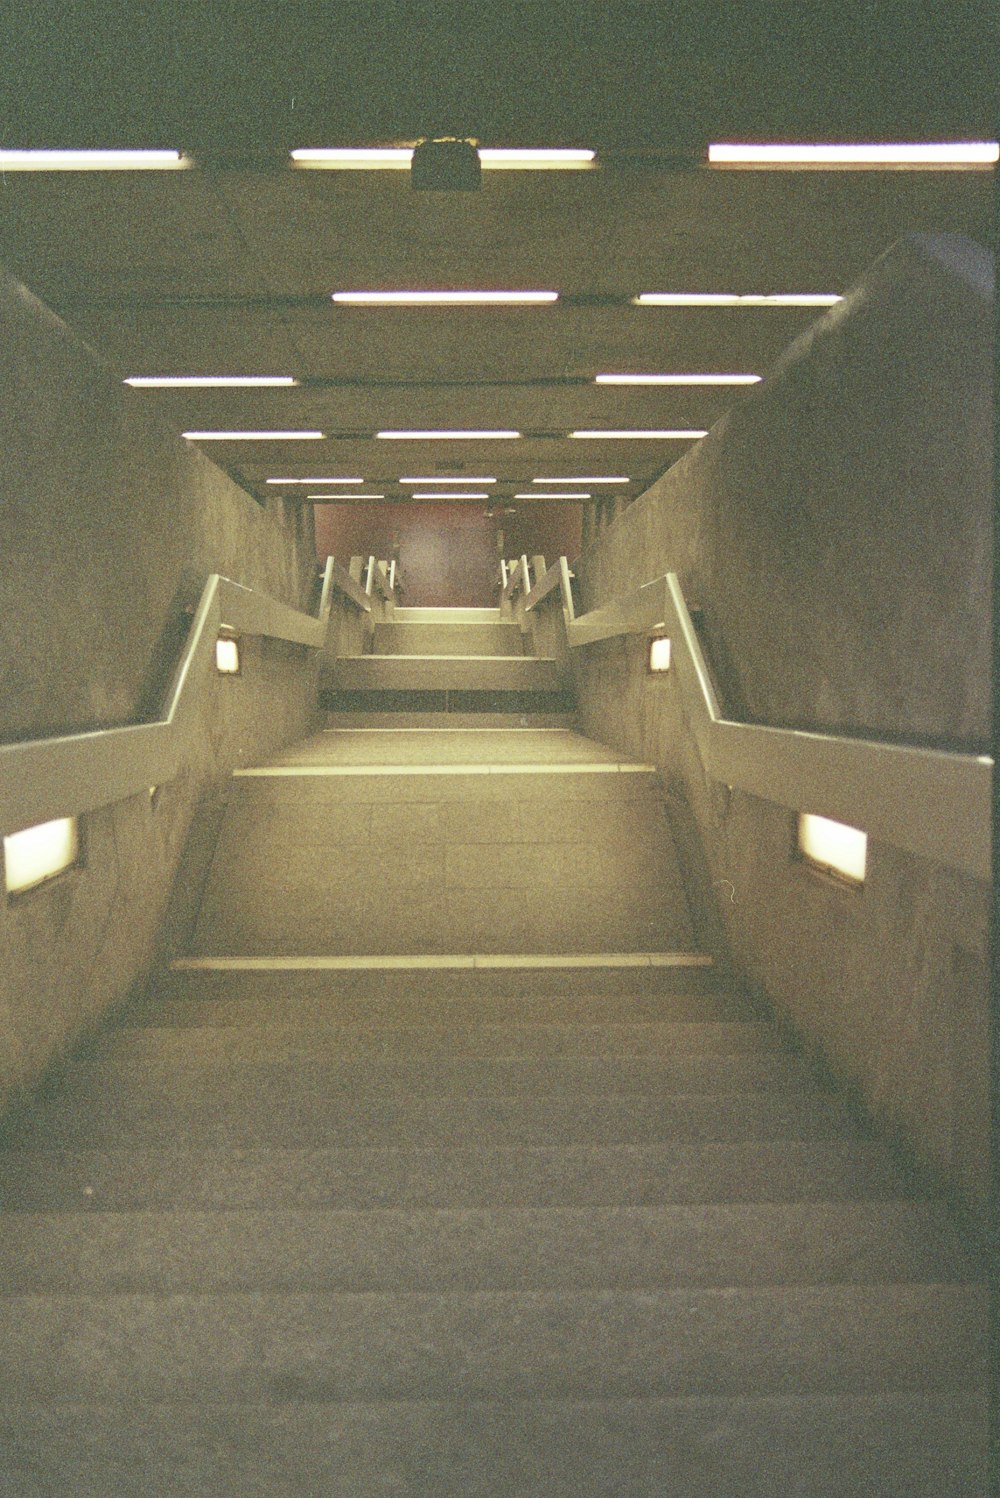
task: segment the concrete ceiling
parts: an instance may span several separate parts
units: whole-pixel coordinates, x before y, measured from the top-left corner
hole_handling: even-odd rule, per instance
[[[656,169],[612,162],[604,169],[578,173],[490,173],[477,194],[414,193],[406,173],[338,173],[206,168],[171,174],[9,174],[0,194],[0,259],[94,345],[116,374],[287,374],[305,382],[292,390],[136,391],[129,397],[158,411],[178,429],[318,428],[330,435],[320,442],[206,444],[206,451],[261,497],[268,477],[344,474],[363,477],[368,489],[395,495],[401,474],[496,474],[498,498],[535,477],[576,474],[628,474],[633,497],[686,449],[683,442],[570,441],[572,428],[711,427],[742,390],[598,387],[591,382],[597,371],[766,373],[784,348],[817,315],[814,310],[637,308],[627,298],[641,291],[844,292],[891,242],[908,231],[953,231],[984,239],[990,233],[992,178],[980,173],[775,173]],[[329,301],[334,289],[399,289],[416,287],[552,289],[562,302],[538,308],[343,308]],[[514,442],[386,442],[373,438],[379,428],[483,427],[533,433]]]

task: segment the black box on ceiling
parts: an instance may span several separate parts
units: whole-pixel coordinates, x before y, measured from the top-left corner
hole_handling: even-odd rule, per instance
[[[481,162],[476,148],[470,141],[453,139],[424,141],[414,148],[411,164],[411,185],[415,190],[430,191],[477,191],[481,186]]]

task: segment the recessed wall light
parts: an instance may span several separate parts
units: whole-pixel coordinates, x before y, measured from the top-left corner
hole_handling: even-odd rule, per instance
[[[182,435],[189,440],[196,441],[271,441],[316,440],[322,439],[324,434],[320,431],[307,430],[295,431],[186,431]]]
[[[698,429],[650,429],[614,430],[583,429],[573,431],[568,434],[571,438],[578,439],[639,440],[691,440],[701,438],[708,434],[706,430]]]
[[[630,479],[626,477],[611,477],[607,476],[595,477],[566,477],[558,476],[545,478],[533,478],[531,482],[537,485],[582,484],[592,485],[603,484],[621,485],[630,483]]]
[[[384,430],[376,433],[376,438],[388,440],[509,440],[521,438],[522,434],[514,430],[485,430],[472,429],[468,430]]]
[[[240,673],[240,654],[239,641],[235,638],[228,636],[219,636],[216,641],[216,667],[219,674],[235,675]]]
[[[755,374],[627,374],[606,373],[596,375],[594,382],[600,384],[633,386],[650,385],[679,386],[727,386],[748,385],[761,382],[762,376]]]
[[[298,380],[290,376],[135,376],[124,379],[123,383],[136,388],[218,388],[283,387],[293,387],[299,384]]]
[[[167,170],[187,169],[193,165],[192,160],[179,151],[167,150],[76,150],[50,149],[30,150],[0,150],[0,171],[40,171],[47,170],[70,171]]]
[[[468,485],[491,485],[497,482],[496,477],[471,477],[462,475],[450,477],[442,476],[414,477],[401,477],[396,481],[401,485],[438,485],[458,483]]]
[[[531,491],[514,493],[514,499],[529,500],[584,500],[592,498],[588,491],[556,491],[535,490]]]
[[[996,142],[958,142],[942,143],[912,142],[906,143],[801,144],[752,144],[716,143],[708,146],[708,160],[711,165],[801,168],[860,167],[900,168],[911,167],[990,167],[1000,159],[1000,145]]]
[[[267,478],[266,483],[270,485],[318,485],[322,486],[337,485],[361,485],[365,482],[363,478],[357,477],[298,477],[278,478]]]
[[[78,823],[76,817],[66,817],[31,826],[3,838],[5,886],[8,894],[23,893],[53,878],[75,864],[79,857]]]
[[[832,873],[855,885],[862,884],[866,876],[867,835],[861,830],[818,815],[801,813],[798,818],[797,846],[801,857],[824,872]]]
[[[649,674],[661,674],[669,671],[671,663],[671,641],[669,637],[663,636],[655,636],[649,639],[647,662],[647,669]]]
[[[557,302],[559,295],[558,291],[540,290],[429,290],[372,291],[339,291],[331,294],[331,299],[336,303],[354,305],[481,305],[504,304],[540,304]]]
[[[634,305],[649,306],[729,306],[733,307],[782,306],[809,307],[834,305],[843,299],[841,295],[829,293],[738,294],[727,293],[656,293],[641,293],[631,299]]]

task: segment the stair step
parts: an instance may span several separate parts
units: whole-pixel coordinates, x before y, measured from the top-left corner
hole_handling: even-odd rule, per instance
[[[780,1049],[774,1033],[765,1026],[745,1023],[692,1024],[660,1022],[621,1024],[427,1024],[376,1027],[361,1025],[245,1025],[237,1027],[132,1025],[106,1032],[95,1045],[96,1054],[127,1061],[260,1061],[265,1062],[382,1060],[408,1063],[421,1058],[553,1058],[654,1058],[672,1074],[696,1075],[707,1058],[729,1067],[733,1074],[769,1075],[793,1085],[803,1069]]]
[[[564,672],[559,662],[552,658],[517,655],[507,656],[370,654],[356,657],[339,657],[329,673],[328,684],[335,691],[416,690],[482,691],[489,692],[516,691],[555,692],[564,685]]]
[[[421,1149],[413,1147],[292,1149],[283,1147],[223,1149],[184,1142],[167,1146],[162,1140],[123,1148],[117,1141],[104,1148],[9,1148],[0,1152],[6,1209],[14,1211],[133,1210],[160,1207],[240,1208],[535,1207],[639,1206],[678,1203],[880,1200],[905,1194],[905,1184],[879,1144],[864,1140],[842,1138],[822,1140],[771,1140],[545,1147],[484,1145]]]
[[[524,654],[524,639],[519,625],[516,621],[462,622],[402,621],[394,619],[375,625],[372,653],[379,655],[399,654],[411,656],[443,655],[458,656],[515,656]]]
[[[678,1287],[969,1282],[982,1271],[959,1249],[941,1208],[934,1204],[890,1201],[873,1203],[743,1204],[602,1208],[523,1208],[345,1211],[318,1210],[23,1213],[0,1218],[0,1293],[173,1294],[236,1291],[435,1292],[493,1290],[658,1290]]]
[[[842,1106],[820,1094],[762,1091],[733,1094],[532,1094],[508,1096],[371,1095],[354,1098],[329,1093],[323,1069],[235,1067],[175,1069],[169,1076],[148,1067],[125,1077],[98,1072],[92,1084],[72,1071],[67,1084],[23,1119],[13,1142],[84,1146],[155,1142],[178,1136],[206,1146],[392,1146],[404,1139],[409,1145],[452,1148],[465,1143],[569,1145],[775,1139],[805,1140],[844,1137],[858,1132]]]
[[[327,729],[275,755],[267,763],[272,766],[327,766],[351,765],[379,767],[439,766],[472,764],[515,765],[618,764],[622,755],[570,730],[521,728],[493,730],[483,728],[391,730]]]
[[[550,728],[572,730],[576,728],[576,715],[571,713],[502,712],[454,712],[441,710],[428,712],[327,712],[322,720],[326,728],[394,730],[399,729],[429,729],[433,731],[452,731],[456,729],[492,730],[545,729]]]
[[[398,606],[393,610],[392,621],[396,623],[421,624],[494,624],[506,622],[498,607],[477,608],[467,607]]]
[[[319,1492],[377,1498],[488,1498],[516,1494],[531,1498],[781,1498],[794,1492],[806,1498],[966,1498],[987,1492],[986,1400],[977,1393],[907,1393],[549,1400],[390,1400],[288,1404],[178,1400],[144,1404],[140,1411],[120,1403],[22,1404],[0,1408],[0,1471],[13,1498],[63,1493],[105,1498],[185,1491],[221,1498],[262,1498]],[[791,1474],[807,1473],[808,1488]]]
[[[685,1395],[816,1394],[975,1390],[986,1377],[986,1292],[965,1285],[905,1284],[678,1290],[409,1293],[221,1293],[170,1295],[10,1295],[5,1304],[6,1400],[113,1398],[146,1401],[172,1398],[334,1402],[390,1398],[592,1398]]]

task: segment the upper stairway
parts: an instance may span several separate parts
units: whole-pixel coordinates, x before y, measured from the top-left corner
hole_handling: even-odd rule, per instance
[[[496,608],[395,608],[390,618],[376,623],[359,654],[340,654],[323,679],[326,693],[368,694],[362,706],[372,711],[394,703],[386,694],[445,693],[488,694],[490,700],[476,706],[538,709],[566,704],[542,700],[564,691],[564,671],[555,658],[533,654],[532,633],[525,633],[518,622]],[[523,699],[515,703],[504,700],[512,693]]]

